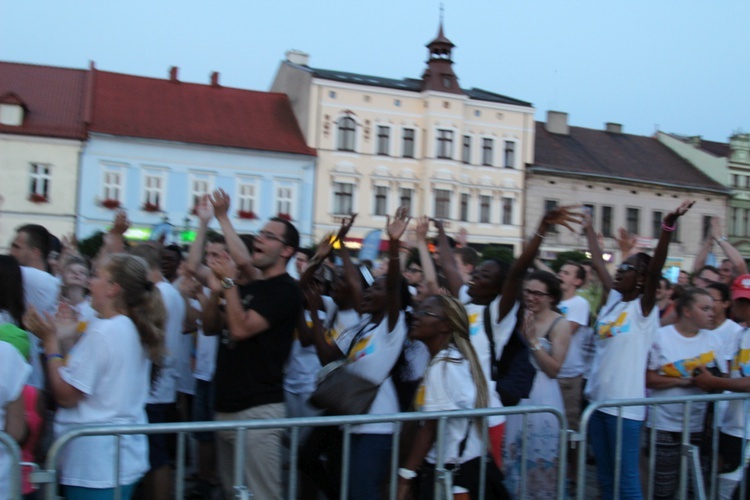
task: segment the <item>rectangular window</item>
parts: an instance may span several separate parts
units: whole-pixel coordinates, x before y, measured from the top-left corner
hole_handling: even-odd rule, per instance
[[[415,130],[411,128],[404,128],[403,131],[403,135],[402,156],[405,158],[414,158],[415,154]]]
[[[439,129],[437,135],[437,157],[441,159],[453,159],[453,131],[443,129]]]
[[[480,212],[479,221],[481,223],[490,223],[491,203],[491,196],[484,195],[480,195],[480,209],[479,214]]]
[[[493,139],[487,138],[482,139],[482,165],[487,166],[492,166],[493,162],[493,146],[494,142]]]
[[[707,238],[711,231],[711,224],[712,216],[703,216],[703,224],[702,237],[704,241]]]
[[[545,213],[557,207],[558,205],[557,201],[553,200],[545,200],[544,205],[544,209]],[[554,233],[558,232],[557,229],[556,225],[551,225],[548,229],[549,234],[550,233]]]
[[[412,205],[413,189],[407,188],[400,188],[400,206],[407,207],[407,215],[412,216]]]
[[[661,230],[661,225],[663,217],[663,212],[659,211],[654,211],[652,215],[652,237],[656,239],[660,238]]]
[[[587,212],[590,216],[592,226],[595,227],[595,205],[593,204],[583,204],[583,208],[585,212]],[[585,230],[581,228],[581,234],[585,234]]]
[[[345,116],[340,119],[338,123],[338,130],[337,149],[343,151],[355,151],[355,143],[356,123],[354,119],[349,116]]]
[[[636,208],[626,208],[626,228],[629,233],[633,235],[639,235],[639,226],[640,210]]]
[[[388,188],[384,186],[375,186],[375,196],[374,215],[387,215],[387,196]]]
[[[435,217],[441,219],[448,219],[450,216],[450,196],[451,192],[449,190],[437,189],[435,191]]]
[[[196,207],[199,203],[203,196],[210,193],[210,184],[208,180],[204,179],[191,179],[191,185],[190,198],[189,198],[192,202],[191,208]]]
[[[120,172],[108,170],[104,170],[103,177],[102,196],[103,200],[110,200],[120,202],[122,201],[122,175]]]
[[[32,163],[30,171],[30,190],[29,194],[34,197],[42,198],[45,200],[49,200],[51,176],[51,170],[49,165]]]
[[[739,185],[739,176],[735,174],[734,174],[730,177],[732,177],[732,186],[734,187],[738,187]]]
[[[516,167],[516,142],[512,141],[505,141],[504,158],[504,167],[512,169]]]
[[[744,209],[743,212],[743,235],[746,236],[750,235],[750,209]]]
[[[354,184],[337,182],[334,185],[334,194],[333,213],[336,214],[348,215],[353,213],[353,194]]]
[[[733,206],[731,213],[730,235],[737,236],[741,234],[739,229],[740,219],[740,209]]]
[[[143,200],[145,208],[149,210],[162,210],[163,208],[165,187],[165,180],[163,174],[151,173],[144,173],[144,193]]]
[[[502,199],[502,225],[513,225],[513,218],[514,198],[504,197]]]
[[[290,187],[278,187],[276,199],[277,214],[282,217],[291,219],[293,214],[293,189]]]
[[[612,232],[613,225],[613,206],[602,206],[601,228],[601,232],[604,237],[613,237],[613,230]]]
[[[470,196],[468,193],[461,193],[460,198],[460,220],[464,222],[468,222],[469,213],[468,215],[469,210],[469,206]]]
[[[471,164],[471,137],[467,135],[463,135],[462,152],[462,162],[466,164]]]
[[[377,129],[378,136],[377,141],[377,154],[382,155],[389,156],[390,127],[384,126],[378,126]]]
[[[256,208],[257,201],[256,198],[256,184],[246,181],[240,181],[238,188],[238,211],[244,213],[249,218],[257,217]]]

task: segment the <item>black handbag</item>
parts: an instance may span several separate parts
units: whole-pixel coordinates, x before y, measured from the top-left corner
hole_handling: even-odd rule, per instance
[[[523,338],[518,326],[522,324],[521,316],[522,306],[517,311],[516,324],[510,337],[503,348],[500,358],[496,359],[495,343],[491,327],[490,305],[486,305],[484,313],[484,327],[490,343],[492,381],[496,381],[496,389],[504,407],[517,405],[521,399],[528,398],[533,385],[536,371],[530,361],[530,353],[527,345]]]

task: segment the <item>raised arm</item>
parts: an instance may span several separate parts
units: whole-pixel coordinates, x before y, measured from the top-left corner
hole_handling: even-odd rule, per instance
[[[423,216],[416,219],[416,224],[415,231],[418,251],[423,275],[429,294],[436,294],[439,290],[436,269],[427,245],[427,237],[430,221],[429,217]]]
[[[713,236],[713,218],[712,220],[711,230],[704,240],[698,253],[695,258],[693,266],[692,274],[697,275],[699,272],[705,265],[708,255],[711,251],[713,244],[714,239]]]
[[[387,216],[387,222],[386,231],[389,237],[389,264],[386,279],[388,326],[388,332],[393,331],[397,323],[402,307],[402,300],[400,291],[402,278],[400,266],[395,266],[391,264],[400,260],[400,239],[404,233],[411,218],[406,215],[406,207],[399,207],[396,212],[393,218]]]
[[[352,261],[351,257],[345,242],[345,239],[358,214],[354,213],[349,217],[344,217],[337,238],[340,246],[339,253],[342,260],[345,278],[348,282],[352,293],[352,304],[354,309],[359,312],[362,295],[362,286],[361,275],[359,271]]]
[[[721,223],[718,217],[712,217],[711,222],[711,232],[710,236],[720,247],[733,266],[734,276],[744,275],[748,272],[746,263],[739,251],[722,235],[721,227]]]
[[[94,265],[103,259],[104,256],[115,253],[123,253],[125,249],[124,235],[130,226],[130,223],[124,210],[120,210],[116,213],[112,226],[103,238],[103,244],[96,256],[94,260]]]
[[[437,240],[438,242],[439,255],[441,268],[448,282],[449,290],[453,297],[458,297],[460,290],[464,283],[460,273],[457,269],[453,252],[444,229],[444,221],[439,219],[433,219],[434,225],[438,232]]]
[[[641,297],[641,308],[644,316],[648,316],[656,303],[656,291],[659,285],[659,281],[662,275],[662,269],[667,258],[669,244],[679,218],[687,212],[694,203],[692,200],[686,200],[676,209],[665,216],[662,223],[662,230],[656,247],[648,269]]]
[[[573,231],[570,223],[580,223],[582,214],[571,211],[572,206],[560,206],[550,210],[543,216],[535,233],[527,243],[522,253],[511,267],[503,285],[502,297],[499,304],[499,318],[504,318],[512,309],[519,297],[523,281],[527,270],[533,262],[537,254],[542,241],[549,227],[557,223]]]
[[[608,271],[602,253],[602,249],[599,243],[598,237],[594,230],[590,214],[584,213],[582,221],[583,228],[588,241],[589,251],[591,255],[591,267],[599,278],[604,292],[602,299],[602,303],[606,303],[606,298],[613,286],[613,282],[612,277]]]
[[[230,196],[222,189],[218,189],[213,192],[210,198],[211,204],[213,205],[215,216],[220,225],[229,252],[238,268],[246,278],[251,279],[257,278],[257,270],[253,267],[251,254],[235,230],[229,218],[228,213],[230,205]]]
[[[195,239],[190,247],[186,261],[186,265],[187,269],[202,285],[206,285],[209,277],[212,273],[210,269],[202,263],[208,225],[214,214],[213,207],[209,201],[208,195],[204,195],[200,200],[196,207],[196,213],[199,219],[199,223]]]

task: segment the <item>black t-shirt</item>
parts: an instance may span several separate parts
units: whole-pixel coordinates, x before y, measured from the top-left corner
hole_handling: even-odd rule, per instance
[[[286,273],[267,280],[254,281],[238,289],[245,310],[253,309],[267,320],[270,325],[268,329],[250,338],[238,341],[229,339],[227,330],[223,332],[219,346],[215,378],[215,411],[232,413],[261,405],[284,402],[283,369],[291,349],[294,331],[302,305],[302,294],[297,282]]]

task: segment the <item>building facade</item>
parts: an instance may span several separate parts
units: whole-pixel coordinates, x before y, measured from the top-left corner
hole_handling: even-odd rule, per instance
[[[84,113],[84,95],[89,82],[85,71],[69,69],[0,62],[0,253],[7,253],[17,227],[26,224],[40,224],[58,236],[74,233],[76,221],[76,198],[79,158],[85,134]]]
[[[656,135],[661,142],[719,183],[731,190],[727,211],[722,218],[726,220],[725,227],[729,240],[740,252],[746,260],[750,259],[750,134],[733,134],[727,143],[704,140],[697,136],[688,137],[660,132]]]
[[[503,245],[517,252],[521,247],[524,195],[524,168],[533,158],[534,110],[529,103],[479,89],[462,89],[452,68],[452,43],[445,37],[441,26],[437,38],[427,45],[429,59],[422,78],[398,80],[309,67],[308,55],[290,51],[279,69],[270,90],[288,94],[308,145],[318,152],[314,217],[314,232],[317,238],[338,228],[342,217],[358,212],[357,222],[350,235],[355,243],[372,230],[384,228],[387,214],[392,214],[398,206],[407,205],[412,216],[426,215],[446,220],[446,227],[450,233],[467,230],[469,243]]]
[[[537,124],[535,162],[527,167],[526,237],[530,237],[544,212],[554,205],[582,205],[591,212],[595,229],[603,238],[605,256],[611,263],[622,260],[615,237],[621,227],[638,237],[638,245],[648,252],[653,249],[659,237],[663,217],[687,198],[697,202],[685,217],[681,219],[670,246],[667,266],[692,271],[694,259],[700,248],[712,217],[722,217],[726,210],[729,190],[660,143],[656,138],[624,134],[620,125],[609,123],[603,131],[569,126],[566,113],[549,112],[547,122]],[[553,259],[562,251],[587,251],[587,240],[580,230],[573,232],[558,226],[546,236],[541,249],[541,258]]]

